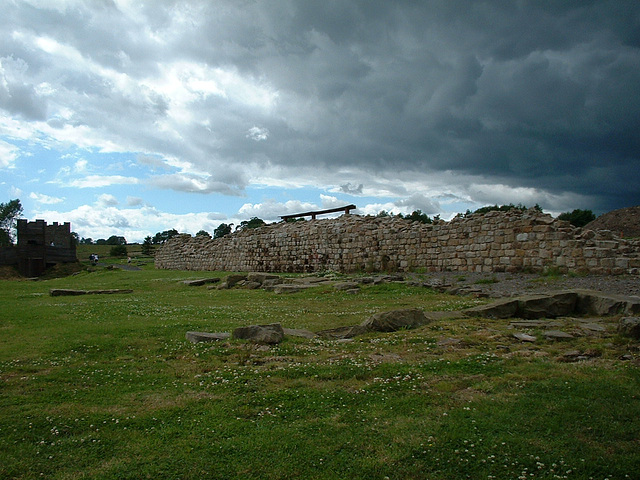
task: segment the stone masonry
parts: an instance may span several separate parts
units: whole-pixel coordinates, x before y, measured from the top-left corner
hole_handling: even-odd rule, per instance
[[[562,272],[605,274],[640,274],[640,241],[619,238],[609,231],[595,231],[576,228],[568,223],[533,210],[487,213],[455,218],[449,222],[439,221],[434,224],[412,222],[396,217],[368,217],[345,215],[339,218],[275,224],[253,230],[245,230],[217,239],[200,236],[181,235],[171,239],[158,249],[155,259],[156,267],[165,269],[273,272],[311,272],[331,270],[342,272],[412,271],[509,272],[538,272],[548,268],[555,268]]]

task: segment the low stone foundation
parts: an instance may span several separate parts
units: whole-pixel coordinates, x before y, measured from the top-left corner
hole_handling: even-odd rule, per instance
[[[535,272],[550,268],[565,272],[604,274],[640,274],[640,240],[625,240],[608,231],[583,230],[545,214],[531,210],[527,211],[492,212],[430,224],[409,221],[395,217],[368,217],[346,215],[339,218],[275,224],[253,230],[245,230],[217,239],[182,235],[172,238],[158,249],[155,259],[155,266],[162,269],[273,272],[309,272],[330,270],[342,272],[416,271],[505,272],[529,271]]]

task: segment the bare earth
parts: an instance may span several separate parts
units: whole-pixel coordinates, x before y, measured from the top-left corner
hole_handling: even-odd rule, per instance
[[[632,275],[600,275],[572,276],[566,275],[545,277],[538,274],[513,273],[494,273],[486,274],[455,272],[447,272],[445,273],[433,273],[426,276],[427,283],[433,282],[447,284],[457,287],[467,287],[480,290],[491,297],[504,297],[553,292],[572,289],[585,289],[599,291],[605,293],[633,296],[640,296],[640,276]]]

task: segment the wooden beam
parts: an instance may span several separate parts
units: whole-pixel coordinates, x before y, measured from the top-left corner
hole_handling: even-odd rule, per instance
[[[310,216],[315,220],[317,215],[327,214],[339,212],[343,211],[347,216],[350,212],[350,210],[357,209],[356,205],[351,204],[346,206],[329,209],[318,211],[313,211],[295,214],[279,216],[282,220],[286,220],[294,218]]]

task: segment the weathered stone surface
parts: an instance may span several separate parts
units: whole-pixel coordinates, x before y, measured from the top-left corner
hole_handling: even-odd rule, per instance
[[[523,333],[514,333],[513,335],[515,338],[524,342],[532,342],[532,343],[537,341],[537,337]]]
[[[235,328],[231,336],[235,339],[244,339],[255,343],[268,344],[276,344],[281,342],[284,338],[284,331],[280,323],[274,323],[276,324],[260,325],[255,325]]]
[[[360,325],[370,331],[385,332],[393,332],[402,329],[409,329],[418,327],[430,323],[430,321],[425,315],[423,311],[419,309],[399,309],[375,314]]]
[[[568,315],[574,312],[578,295],[573,292],[562,292],[551,295],[541,295],[524,297],[518,298],[518,309],[516,313],[519,317],[530,319],[543,318],[554,318],[560,316]]]
[[[546,338],[553,339],[569,339],[574,338],[574,336],[570,334],[563,331],[557,330],[547,330],[543,332],[543,334]]]
[[[225,282],[226,283],[228,288],[232,288],[237,284],[240,282],[247,280],[247,275],[241,274],[231,274],[226,277]]]
[[[296,293],[304,290],[310,288],[310,285],[305,285],[299,284],[301,285],[287,284],[280,284],[266,289],[271,290],[277,294]]]
[[[49,292],[51,296],[69,296],[84,295],[88,294],[88,291],[84,290],[66,289],[50,289],[50,292]]]
[[[360,325],[353,325],[355,326],[336,327],[338,328],[324,330],[317,332],[317,336],[322,338],[334,340],[345,339],[350,339],[356,336],[364,334],[369,332],[368,329]]]
[[[213,342],[217,341],[226,340],[230,338],[231,334],[227,332],[217,333],[197,332],[191,331],[186,333],[186,339],[192,343],[209,342]]]
[[[246,280],[250,282],[254,282],[258,283],[262,285],[265,281],[270,280],[278,280],[281,278],[277,275],[259,272],[249,272],[247,276]]]
[[[50,296],[69,296],[99,294],[122,294],[133,293],[133,289],[118,289],[96,290],[85,290],[63,289],[50,289]]]
[[[554,318],[573,314],[603,316],[625,313],[633,313],[636,309],[640,309],[640,298],[606,294],[593,291],[573,290],[546,295],[525,296],[501,300],[487,305],[472,308],[465,311],[465,315],[492,318],[506,318],[515,317],[528,319],[547,318]]]
[[[305,338],[310,339],[317,337],[315,333],[305,329],[295,329],[283,328],[283,329],[285,336],[289,336]]]
[[[481,317],[499,319],[509,318],[517,316],[519,303],[518,299],[503,299],[489,304],[471,308],[464,311],[465,315],[472,317]]]
[[[579,297],[576,307],[576,312],[582,314],[600,316],[614,315],[628,312],[634,309],[633,304],[640,304],[640,298],[636,301],[631,297],[626,297],[618,295],[606,294],[594,291],[584,290],[575,290]]]
[[[334,288],[339,291],[345,291],[352,290],[360,288],[359,287],[358,283],[354,282],[339,282],[334,284]]]
[[[631,337],[636,339],[640,339],[640,317],[625,317],[620,319],[618,327],[618,332],[623,335]]]
[[[186,280],[182,281],[182,283],[188,286],[202,286],[206,284],[211,284],[220,282],[220,278],[214,277],[212,278],[205,278]]]

